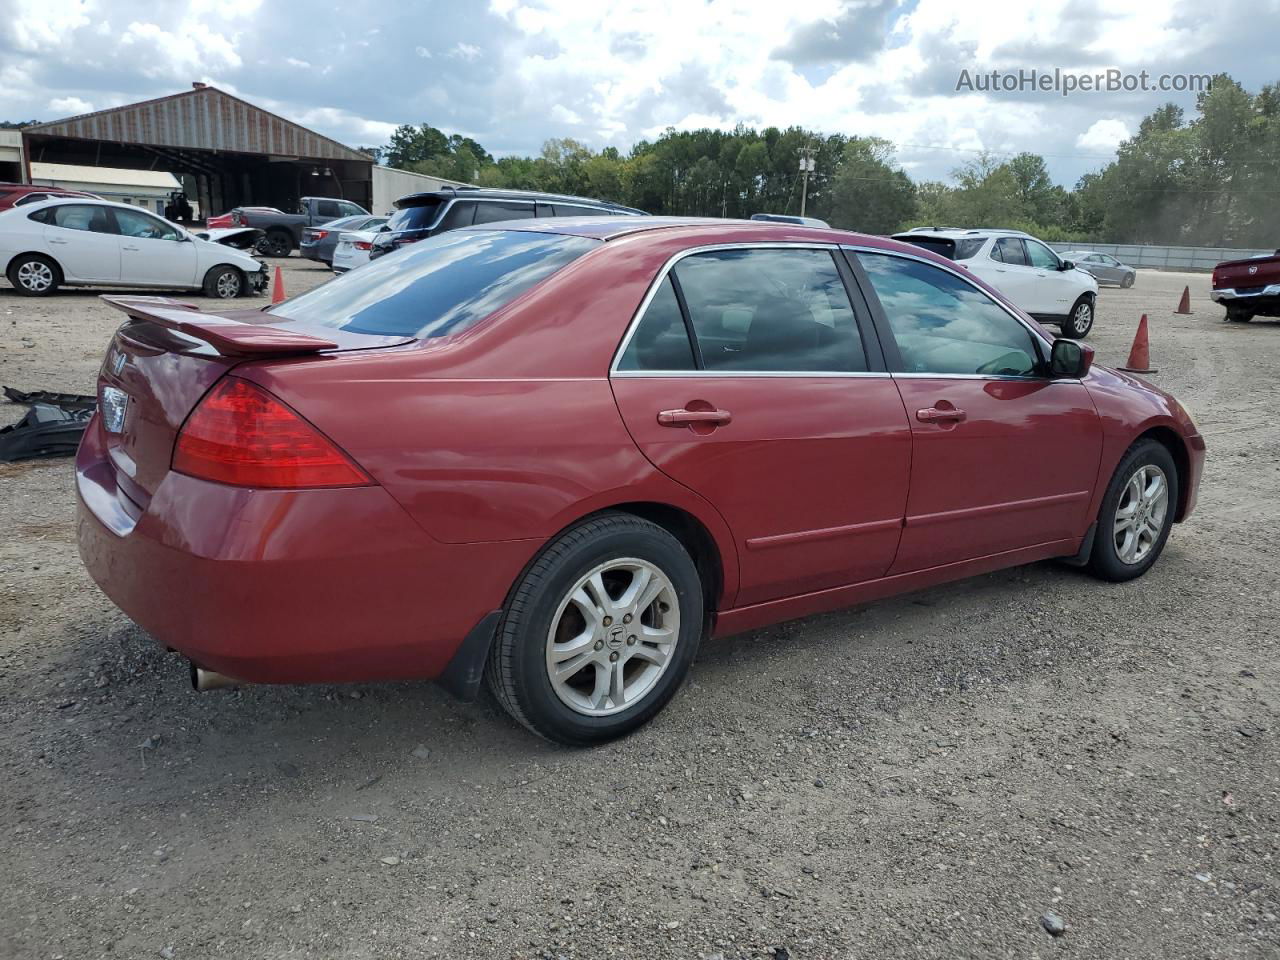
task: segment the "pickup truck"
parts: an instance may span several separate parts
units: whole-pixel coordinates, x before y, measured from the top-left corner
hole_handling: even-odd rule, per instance
[[[1220,263],[1213,269],[1211,298],[1225,307],[1227,321],[1247,322],[1257,315],[1280,317],[1280,249],[1274,254]]]
[[[303,197],[299,202],[297,212],[289,213],[262,207],[237,207],[231,211],[232,226],[263,229],[264,237],[258,248],[261,253],[274,257],[286,257],[300,245],[304,228],[320,225],[339,218],[358,215],[368,215],[368,211],[356,204],[342,199],[310,197]]]

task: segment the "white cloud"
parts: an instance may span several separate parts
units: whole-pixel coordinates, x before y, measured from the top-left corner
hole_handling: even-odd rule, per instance
[[[285,58],[285,63],[291,66],[298,68],[309,69],[312,65],[307,61],[290,56]]]
[[[1075,139],[1075,146],[1091,152],[1105,152],[1114,151],[1121,142],[1129,138],[1131,134],[1126,124],[1119,119],[1099,119]]]
[[[93,112],[94,107],[90,102],[75,96],[52,98],[48,103],[48,109],[61,118]]]
[[[431,51],[422,46],[417,46],[415,49],[415,53],[418,57],[426,59],[432,58]]]
[[[481,49],[479,46],[459,41],[450,51],[448,56],[452,58],[464,60],[468,62],[476,60],[481,54]]]
[[[575,125],[581,124],[583,121],[580,115],[560,104],[554,104],[550,111],[550,118],[558,122]]]

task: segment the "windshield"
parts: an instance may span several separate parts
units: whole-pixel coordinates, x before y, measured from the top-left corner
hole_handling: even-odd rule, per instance
[[[395,231],[425,229],[431,226],[435,220],[442,204],[441,200],[430,200],[430,201],[403,208],[393,213],[386,225],[388,230]]]
[[[267,312],[311,325],[360,333],[428,339],[461,332],[494,312],[602,242],[587,238],[530,232],[466,230],[442,234],[376,260],[273,308]]]

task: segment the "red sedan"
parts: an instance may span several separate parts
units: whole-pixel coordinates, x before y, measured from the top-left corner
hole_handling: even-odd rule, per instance
[[[192,661],[197,685],[433,678],[468,698],[484,678],[515,718],[544,737],[579,745],[634,730],[664,707],[688,672],[700,640],[1047,558],[1062,558],[1112,582],[1145,574],[1195,502],[1205,447],[1191,415],[1171,396],[1138,379],[1093,365],[1089,346],[1053,338],[995,291],[926,250],[879,238],[786,224],[585,217],[499,224],[434,237],[263,312],[204,314],[175,300],[107,297],[129,317],[110,345],[100,376],[100,409],[77,455],[80,553],[100,587],[148,632]]]

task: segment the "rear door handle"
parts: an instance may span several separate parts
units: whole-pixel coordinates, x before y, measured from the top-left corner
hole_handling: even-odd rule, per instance
[[[123,250],[128,251],[136,252],[140,249],[135,246],[128,245],[122,247]]]
[[[657,420],[660,425],[677,427],[693,424],[707,424],[719,426],[730,424],[732,416],[729,411],[718,409],[702,410],[677,409],[662,411],[657,414]]]
[[[65,245],[70,241],[63,239],[50,238],[48,242],[51,244],[61,245]]]
[[[962,422],[968,418],[965,411],[956,408],[942,409],[931,407],[917,410],[916,417],[920,422],[932,422],[947,421]]]

